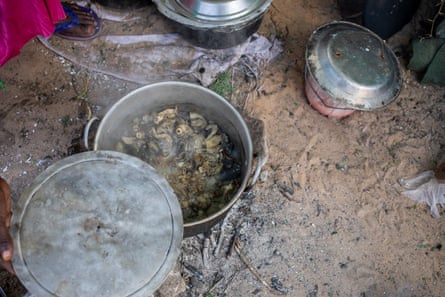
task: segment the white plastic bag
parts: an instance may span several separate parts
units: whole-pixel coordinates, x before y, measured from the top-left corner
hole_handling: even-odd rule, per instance
[[[412,178],[406,179],[399,179],[399,184],[407,190],[401,192],[402,194],[417,202],[426,203],[430,206],[432,217],[438,217],[440,216],[437,204],[441,204],[441,207],[445,208],[445,183],[439,183],[435,176],[434,171],[426,171]]]
[[[102,20],[102,31],[96,38],[84,41],[74,41],[54,36],[50,38],[38,38],[49,49],[68,60],[95,72],[106,74],[121,79],[141,84],[170,80],[193,81],[198,80],[202,85],[207,87],[217,78],[218,74],[227,70],[239,61],[242,56],[246,56],[258,66],[264,66],[277,56],[283,51],[282,43],[275,38],[271,41],[266,37],[255,33],[242,44],[226,49],[206,49],[195,46],[186,41],[180,34],[172,32],[170,24],[157,10],[155,4],[143,8],[129,11],[115,11],[98,6],[92,5],[92,8]],[[88,4],[81,1],[75,1],[82,5]]]

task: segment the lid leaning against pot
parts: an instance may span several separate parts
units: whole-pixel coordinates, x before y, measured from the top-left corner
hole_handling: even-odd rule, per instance
[[[21,196],[14,214],[11,230],[15,241],[16,247],[13,263],[17,275],[31,294],[41,297],[48,296],[149,296],[159,287],[172,269],[179,255],[183,229],[181,209],[175,195],[166,180],[155,172],[153,168],[138,158],[116,152],[96,151],[77,154],[66,158],[54,164],[37,177],[32,185]]]
[[[381,38],[369,30],[359,25],[349,22],[337,21],[319,27],[311,36],[306,47],[306,69],[322,89],[338,102],[338,107],[361,110],[371,110],[383,107],[393,101],[400,92],[402,84],[401,72],[399,62],[394,54]]]

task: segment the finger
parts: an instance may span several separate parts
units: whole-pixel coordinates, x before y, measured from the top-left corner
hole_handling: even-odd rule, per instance
[[[10,237],[8,233],[9,240],[0,242],[0,250],[1,254],[0,261],[0,265],[4,267],[7,271],[13,274],[15,274],[13,267],[11,263],[11,260],[13,256],[13,251],[12,240],[10,240]]]
[[[11,262],[13,255],[13,242],[11,237],[8,231],[3,228],[5,227],[0,227],[0,237],[1,235],[0,244],[0,264],[8,271],[14,274],[14,271]]]
[[[11,203],[10,188],[6,181],[0,177],[0,217],[5,219],[6,228],[10,226],[11,216]]]
[[[1,257],[3,261],[11,261],[13,254],[13,252],[11,248],[10,249],[8,244],[8,248],[4,249],[1,253]]]
[[[9,229],[11,217],[11,203],[10,190],[9,186],[4,179],[0,178],[0,265],[2,266],[11,273],[15,273],[14,272],[11,262],[10,262],[13,256],[13,241],[9,233]]]
[[[9,235],[9,230],[0,224],[0,255],[2,260],[5,261],[9,261],[12,259],[13,255],[13,241],[10,234]]]

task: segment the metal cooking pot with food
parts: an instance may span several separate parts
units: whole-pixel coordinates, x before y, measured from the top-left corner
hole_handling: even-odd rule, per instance
[[[126,95],[113,105],[102,120],[97,130],[94,145],[94,150],[115,150],[136,156],[153,165],[160,174],[165,176],[174,190],[180,201],[184,219],[184,236],[189,236],[206,231],[225,216],[244,191],[250,177],[252,162],[252,143],[248,128],[242,117],[228,101],[211,90],[195,84],[175,81],[156,83],[142,87]],[[218,190],[228,190],[220,195],[214,195]],[[196,125],[203,127],[195,130]],[[189,211],[197,211],[190,215]],[[196,131],[202,131],[202,135]]]
[[[235,46],[243,42],[254,33],[257,31],[262,21],[264,14],[272,2],[272,0],[153,0],[160,12],[174,23],[178,31],[188,40],[195,45],[206,48],[217,49],[227,48]]]

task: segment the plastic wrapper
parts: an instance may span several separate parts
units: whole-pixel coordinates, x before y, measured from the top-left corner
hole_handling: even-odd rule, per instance
[[[402,191],[403,196],[404,195],[415,201],[422,203],[427,203],[430,207],[431,213],[433,217],[439,217],[440,215],[439,210],[437,206],[438,204],[445,209],[445,184],[438,181],[435,176],[434,171],[426,171],[414,177],[406,179],[399,179],[399,184],[406,190]]]
[[[50,38],[40,38],[41,42],[52,51],[72,62],[93,71],[106,74],[117,78],[141,84],[146,84],[159,81],[176,80],[196,82],[198,80],[202,85],[207,86],[214,82],[220,72],[224,72],[239,61],[242,56],[247,57],[258,66],[264,66],[283,51],[281,43],[275,37],[271,40],[258,34],[254,34],[240,45],[225,49],[207,49],[194,46],[173,30],[168,20],[158,13],[155,6],[151,5],[140,9],[116,11],[93,5],[92,8],[102,20],[102,30],[96,38],[84,41],[73,41],[54,36]]]

